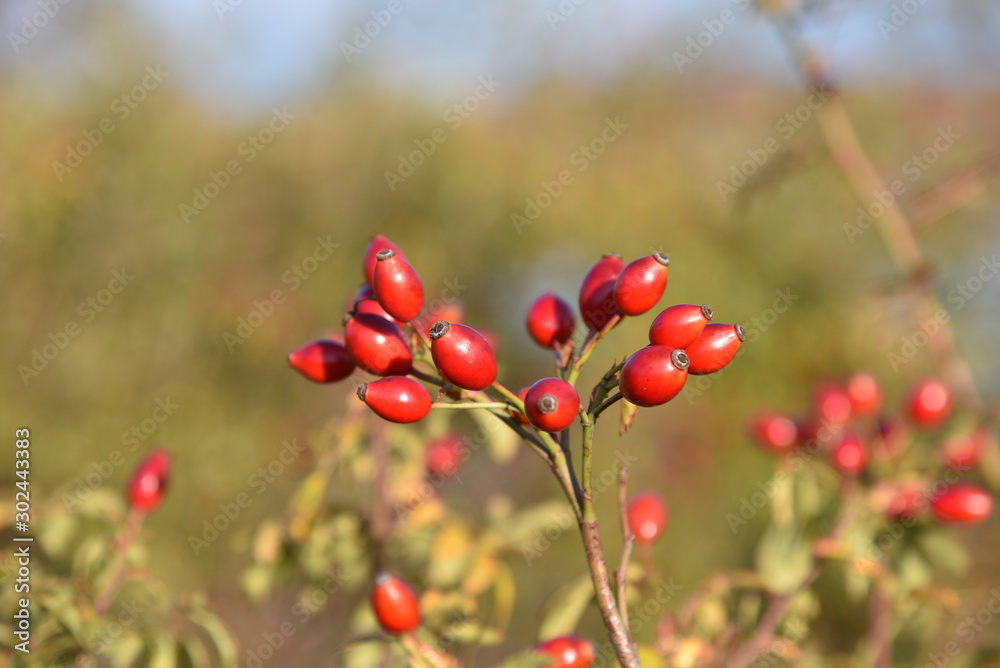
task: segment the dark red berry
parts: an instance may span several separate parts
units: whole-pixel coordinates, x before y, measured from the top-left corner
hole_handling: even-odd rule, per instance
[[[776,411],[762,411],[753,417],[750,423],[749,430],[751,436],[762,448],[776,454],[785,454],[794,449],[799,439],[799,430],[795,421],[786,414]]]
[[[664,346],[651,345],[636,352],[627,360],[622,369],[619,383],[620,391],[628,401],[639,406],[646,407],[664,404],[678,395],[682,389],[688,375],[689,359],[685,351]]]
[[[318,339],[302,346],[289,354],[288,358],[290,366],[307,378],[318,383],[326,383],[339,381],[349,376],[355,368],[355,364],[345,346],[341,343],[326,339]]]
[[[982,522],[990,516],[993,508],[993,499],[987,492],[974,485],[961,483],[951,486],[934,496],[931,502],[931,508],[934,515],[940,521],[950,523],[975,523]]]
[[[468,451],[460,435],[452,433],[432,439],[428,442],[425,452],[425,463],[427,471],[432,477],[445,478],[453,476],[458,472],[467,455]]]
[[[575,319],[570,305],[556,294],[549,292],[536,299],[530,307],[526,319],[527,329],[533,340],[541,346],[548,348],[556,344],[563,344],[571,338],[575,327]]]
[[[550,377],[541,379],[533,384],[527,391],[524,401],[527,418],[536,428],[550,432],[557,432],[566,429],[575,421],[580,409],[580,400],[575,388],[568,382],[559,378]]]
[[[628,504],[626,514],[630,531],[635,537],[636,542],[642,544],[652,544],[661,536],[667,525],[669,518],[668,510],[661,497],[653,492],[644,492],[635,495]]]
[[[990,432],[982,427],[970,433],[951,437],[945,443],[943,447],[943,462],[946,467],[962,471],[975,467],[980,461],[988,447],[991,436]]]
[[[931,429],[942,424],[950,415],[953,405],[951,390],[939,378],[927,378],[918,382],[911,388],[906,400],[905,408],[910,419],[918,428]]]
[[[384,249],[376,254],[377,261],[374,275],[373,290],[378,301],[389,315],[402,322],[408,322],[416,318],[423,306],[424,294],[421,281],[416,271],[401,255],[390,249]]]
[[[708,304],[700,306],[686,304],[680,304],[670,307],[661,312],[654,320],[649,330],[649,339],[651,344],[683,349],[694,343],[712,319],[714,315],[712,308]]]
[[[847,433],[834,448],[830,455],[831,464],[836,470],[845,475],[854,476],[859,474],[866,468],[868,461],[868,451],[861,439],[855,433]]]
[[[894,491],[885,508],[885,514],[894,519],[906,518],[914,518],[918,516],[925,510],[927,505],[922,488],[916,484],[904,484]]]
[[[404,580],[383,571],[375,579],[375,583],[371,597],[371,603],[375,617],[384,630],[390,633],[399,634],[411,632],[419,626],[421,621],[421,615],[419,601],[413,589]]]
[[[412,369],[412,354],[404,334],[398,325],[380,316],[369,313],[359,313],[348,319],[345,324],[345,346],[356,364],[370,373],[378,375],[405,375]]]
[[[483,390],[494,382],[497,376],[497,362],[492,348],[484,336],[471,327],[462,324],[439,321],[432,326],[429,332],[432,356],[435,366],[445,379],[457,386],[469,390]]]
[[[431,411],[431,397],[426,388],[416,380],[403,376],[387,376],[387,377],[359,386],[357,392],[359,398],[382,418],[395,423],[412,423],[422,419]]]
[[[687,373],[694,375],[703,375],[713,373],[722,369],[734,358],[746,336],[745,330],[738,324],[734,325],[710,323],[705,328],[694,343],[684,349],[691,363]]]
[[[356,302],[353,309],[353,314],[367,313],[381,317],[397,325],[401,323],[388,313],[376,299],[372,298],[368,298]]]
[[[553,668],[591,668],[595,655],[593,645],[589,640],[573,635],[567,635],[551,639],[536,646],[535,651],[548,656],[555,660],[545,665]]]
[[[527,426],[530,424],[525,415],[513,408],[509,408],[509,412],[516,422],[523,426]],[[523,403],[526,399],[527,393],[530,388],[528,387],[523,387],[515,394]]]
[[[845,389],[837,383],[831,382],[821,382],[814,388],[813,397],[813,408],[815,413],[820,420],[830,426],[844,425],[852,416],[852,403]]]
[[[157,448],[150,452],[135,468],[127,486],[127,495],[129,504],[132,508],[145,512],[149,512],[155,509],[160,505],[167,490],[172,460],[170,453],[163,449]]]
[[[613,254],[606,254],[589,269],[582,282],[579,295],[579,306],[583,322],[592,330],[601,330],[613,316],[619,313],[614,297],[614,290],[615,282],[625,265],[620,256]]]
[[[374,274],[377,262],[377,254],[380,250],[389,249],[394,251],[405,260],[406,258],[405,253],[394,243],[384,235],[376,235],[371,240],[365,252],[363,260],[363,272],[367,283],[370,287],[374,285]]]
[[[876,414],[882,406],[883,400],[883,391],[880,383],[872,374],[861,371],[856,371],[849,376],[845,385],[845,391],[850,401],[852,415],[865,417]]]
[[[616,280],[613,292],[615,302],[618,308],[625,316],[636,316],[645,313],[654,307],[663,295],[667,284],[669,260],[665,254],[658,253],[635,260],[624,267]]]

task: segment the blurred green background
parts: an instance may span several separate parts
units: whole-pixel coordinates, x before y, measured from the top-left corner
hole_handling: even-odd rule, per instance
[[[201,8],[227,32],[213,43],[205,28],[182,31],[187,4],[158,11],[122,3],[102,8],[67,6],[0,69],[0,284],[4,285],[0,388],[5,424],[33,430],[35,493],[66,495],[117,450],[125,457],[103,484],[120,489],[134,464],[155,444],[175,453],[176,469],[168,502],[145,524],[155,570],[177,589],[203,588],[242,640],[253,640],[288,615],[293,589],[256,608],[242,602],[235,573],[247,564],[247,541],[261,518],[279,511],[312,462],[301,457],[276,479],[211,547],[195,558],[187,540],[291,440],[308,441],[327,420],[342,414],[351,386],[312,386],[287,368],[288,351],[339,326],[343,307],[361,281],[360,258],[371,235],[384,232],[402,247],[422,276],[428,300],[457,284],[469,322],[498,334],[501,382],[516,389],[550,372],[548,355],[532,345],[522,325],[526,306],[542,291],[554,290],[575,304],[579,279],[602,252],[614,251],[629,259],[660,249],[671,257],[670,283],[663,303],[711,303],[720,322],[743,322],[752,342],[731,369],[659,410],[642,412],[634,430],[619,440],[613,423],[600,426],[598,472],[609,466],[620,448],[638,455],[629,484],[659,490],[671,505],[671,529],[656,551],[657,565],[689,592],[714,569],[749,565],[761,519],[734,537],[725,519],[772,471],[772,462],[744,437],[745,418],[761,405],[803,410],[812,380],[864,367],[882,378],[894,403],[909,380],[934,369],[925,349],[895,371],[887,357],[917,330],[898,278],[873,230],[850,241],[843,227],[857,221],[857,203],[832,165],[812,117],[787,138],[776,124],[808,97],[769,41],[748,57],[741,47],[769,30],[763,17],[679,73],[671,56],[727,5],[677,8],[679,19],[658,38],[634,16],[597,41],[605,9],[580,4],[571,19],[588,28],[607,68],[574,61],[579,33],[550,31],[543,9],[512,6],[488,33],[510,41],[468,55],[457,38],[436,43],[434,36],[464,30],[480,36],[482,16],[463,24],[459,6],[402,13],[349,65],[340,46],[377,6],[344,13],[324,38],[311,29],[302,42],[322,44],[314,61],[284,59],[280,40],[253,59],[231,45],[275,37],[253,31],[277,9],[235,5],[232,17]],[[886,179],[906,178],[903,206],[917,218],[932,211],[934,187],[969,172],[973,193],[963,205],[919,231],[942,301],[999,248],[994,158],[1000,139],[995,55],[938,35],[952,64],[922,78],[922,42],[899,36],[879,61],[876,15],[867,24],[843,29],[888,75],[846,77],[845,96],[863,142]],[[526,452],[501,470],[481,456],[444,493],[474,515],[500,491],[525,504],[559,494],[548,473]],[[521,594],[507,651],[529,645],[546,594],[584,570],[576,536],[562,540],[532,566],[516,565]],[[960,344],[986,397],[1000,392],[995,332],[1000,283],[986,282],[979,293],[951,313]],[[583,384],[645,343],[647,318],[615,330],[592,362]],[[282,665],[319,665],[340,639],[315,622],[309,637],[283,650]],[[975,537],[973,582],[987,590],[997,579],[995,519]],[[735,195],[722,199],[717,185],[773,136],[779,148]],[[384,176],[439,128],[445,138],[405,180],[390,189]],[[522,230],[512,221],[564,169],[574,180]],[[903,170],[949,126],[960,136],[915,182]],[[476,92],[477,75],[491,75],[501,84],[458,123],[446,111]],[[581,172],[578,149],[600,135],[610,118],[624,125],[619,135]],[[283,299],[238,346],[225,341],[276,289]],[[240,168],[196,216],[184,210],[232,160]],[[246,144],[272,122],[273,107],[293,115],[267,145]],[[39,7],[27,2],[0,4],[12,32]],[[36,374],[25,373],[35,352],[62,338],[66,345]],[[93,146],[69,173],[53,167],[88,140]],[[779,292],[794,294],[793,306],[773,320],[767,313]],[[936,19],[929,8],[903,28],[921,36]],[[958,12],[941,28],[962,35],[975,21]],[[334,600],[322,616],[334,626],[351,606]],[[105,291],[117,270],[134,276],[118,295]],[[831,610],[825,629],[852,628],[845,611]],[[606,525],[616,522],[611,494],[599,499]],[[325,261],[309,262],[321,240],[336,247]],[[163,421],[153,418],[158,401],[177,405]],[[272,30],[295,42],[294,26],[276,22]],[[845,58],[845,73],[862,72],[854,53]],[[219,84],[231,77],[247,84],[236,93]],[[170,73],[154,84],[146,65]],[[59,337],[71,321],[80,327],[77,336]],[[136,447],[126,434],[135,426],[142,435]],[[213,49],[228,65],[212,69]]]

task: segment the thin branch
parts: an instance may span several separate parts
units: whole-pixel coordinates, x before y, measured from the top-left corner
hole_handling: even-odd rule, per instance
[[[97,613],[102,615],[106,612],[111,600],[124,578],[126,569],[126,557],[129,549],[137,536],[145,517],[146,513],[135,508],[131,507],[125,520],[122,531],[115,543],[114,554],[110,568],[110,574],[105,584],[95,598],[95,609]]]
[[[623,466],[619,472],[618,498],[620,522],[623,539],[623,550],[620,564],[615,574],[618,593],[618,606],[625,628],[629,630],[629,620],[626,594],[627,578],[627,571],[635,538],[630,528],[627,515],[627,504],[626,500],[627,488],[627,467]]]
[[[891,667],[892,625],[892,609],[891,600],[881,578],[876,578],[872,584],[869,599],[868,639],[869,648],[873,656],[872,668],[887,668]]]
[[[608,408],[623,398],[623,395],[620,393],[616,393],[611,397],[603,402],[593,411],[593,415],[595,419],[603,412]]]

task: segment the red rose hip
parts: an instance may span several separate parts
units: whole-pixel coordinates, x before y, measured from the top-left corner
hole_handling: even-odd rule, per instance
[[[592,330],[600,330],[607,324],[611,317],[619,313],[614,297],[615,282],[625,265],[620,256],[616,254],[606,254],[589,269],[582,282],[579,295],[579,306],[583,322]]]
[[[563,344],[571,338],[575,327],[574,315],[569,304],[554,293],[549,292],[541,296],[533,302],[528,311],[526,319],[526,327],[533,340],[541,346],[548,348],[556,344]]]
[[[652,544],[661,536],[667,525],[669,518],[667,508],[660,496],[652,492],[645,492],[635,495],[628,505],[626,514],[629,528],[638,544]]]
[[[545,664],[552,668],[591,668],[595,655],[593,646],[589,640],[573,635],[565,635],[545,641],[536,646],[535,652],[549,656],[555,661]]]
[[[852,401],[844,388],[835,382],[821,382],[814,388],[812,400],[813,407],[817,416],[830,425],[842,425],[850,420],[852,413]]]
[[[856,371],[849,376],[845,385],[845,391],[851,405],[851,411],[853,415],[864,417],[874,415],[879,411],[883,402],[883,394],[881,384],[872,374],[861,371]]]
[[[403,376],[390,376],[359,386],[357,391],[358,397],[378,415],[388,421],[398,423],[411,423],[423,419],[431,409],[431,397],[426,388],[416,380]]]
[[[427,445],[425,452],[425,463],[428,473],[432,476],[439,478],[453,477],[459,470],[466,456],[467,450],[462,439],[459,435],[453,433],[432,439]]]
[[[961,483],[951,486],[936,495],[931,501],[931,509],[935,517],[940,521],[948,523],[961,523],[968,524],[982,522],[990,516],[993,508],[993,499],[987,492],[974,485]]]
[[[163,449],[157,448],[144,458],[135,468],[127,485],[127,494],[129,505],[134,509],[144,512],[149,512],[157,508],[162,501],[167,489],[171,467],[171,456],[169,452]]]
[[[408,322],[416,318],[423,306],[424,294],[422,284],[418,274],[408,262],[392,249],[383,249],[376,254],[377,261],[374,273],[373,291],[377,300],[389,315],[401,322]]]
[[[386,376],[408,374],[412,367],[412,354],[404,334],[398,325],[377,315],[369,313],[358,313],[347,320],[345,324],[345,345],[355,363],[369,373]]]
[[[383,572],[376,576],[371,598],[371,605],[376,618],[383,629],[390,633],[397,634],[409,633],[418,627],[421,621],[421,616],[418,598],[412,588],[403,580],[389,573]]]
[[[678,395],[682,389],[688,375],[689,359],[685,351],[664,346],[651,345],[636,352],[626,361],[622,369],[619,384],[620,390],[625,399],[638,406],[649,407],[664,404]]]
[[[345,346],[339,342],[326,339],[318,339],[302,346],[288,355],[289,365],[309,380],[319,383],[327,383],[339,381],[349,376],[355,368],[355,364]]]
[[[714,373],[722,369],[734,358],[746,336],[745,331],[741,325],[720,324],[712,323],[707,325],[694,343],[684,349],[691,363],[688,372],[693,375],[704,375]]]
[[[750,435],[762,448],[776,454],[786,454],[795,448],[799,437],[799,430],[794,420],[786,414],[775,411],[763,411],[754,416],[751,420],[749,428]]]
[[[938,378],[927,378],[916,383],[911,389],[906,400],[906,411],[912,422],[917,426],[924,429],[931,429],[941,425],[950,415],[953,404],[951,392],[947,385]]]
[[[485,337],[473,328],[462,324],[439,321],[430,328],[431,352],[435,366],[446,380],[463,389],[478,391],[490,386],[497,378],[497,365],[494,352]]]
[[[511,407],[508,411],[512,418],[519,424],[523,426],[527,426],[531,423],[527,419],[524,414]],[[523,387],[515,394],[523,403],[526,399],[527,393],[530,388],[528,387]]]
[[[614,300],[618,308],[624,315],[635,316],[643,314],[653,308],[663,295],[667,284],[669,260],[666,255],[658,252],[652,255],[634,260],[624,267],[616,280],[613,291]]]
[[[405,260],[406,258],[405,253],[394,243],[384,235],[376,235],[371,240],[365,252],[363,260],[363,272],[368,286],[374,287],[374,277],[377,261],[377,253],[382,250],[389,249],[394,251]]]
[[[836,470],[845,475],[854,476],[862,472],[868,464],[868,450],[856,434],[847,433],[834,448],[830,455],[831,464]]]
[[[654,320],[649,329],[649,339],[651,344],[683,349],[694,343],[715,315],[712,309],[708,304],[700,306],[685,304],[679,304],[670,307],[661,312]]]
[[[540,379],[528,389],[524,400],[526,416],[530,423],[542,431],[557,432],[566,429],[575,421],[580,409],[580,400],[575,388],[565,380],[553,377]]]

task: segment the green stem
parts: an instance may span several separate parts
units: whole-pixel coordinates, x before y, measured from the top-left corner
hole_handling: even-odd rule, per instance
[[[621,315],[614,315],[608,322],[594,337],[588,340],[581,350],[579,355],[573,364],[567,380],[570,384],[575,385],[578,376],[584,365],[596,348],[607,334],[621,321]]]
[[[602,403],[594,410],[592,414],[595,419],[605,410],[623,398],[623,395],[621,393],[617,393]]]

